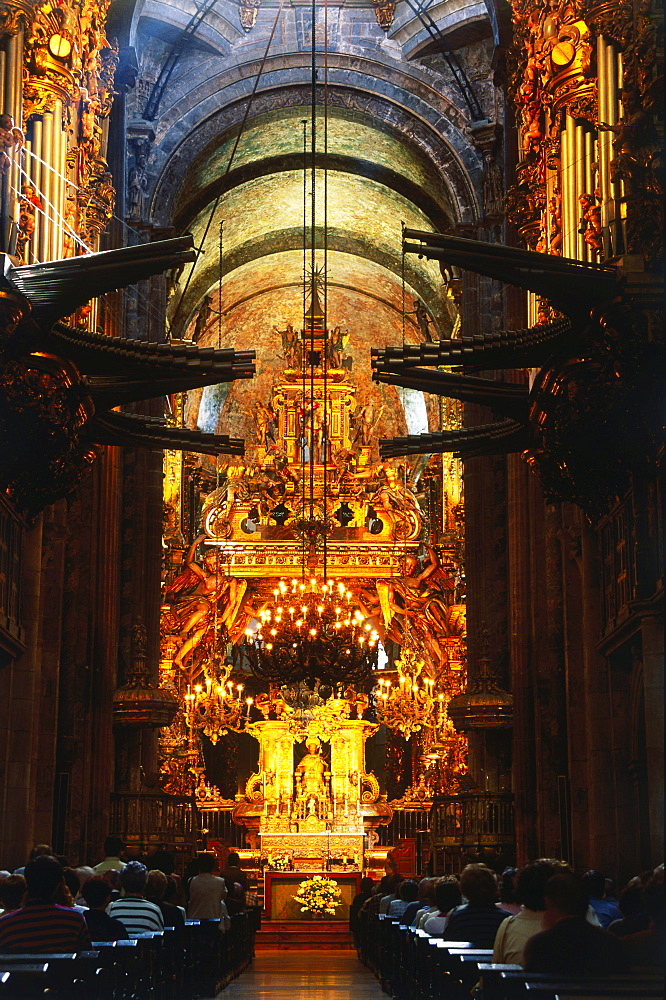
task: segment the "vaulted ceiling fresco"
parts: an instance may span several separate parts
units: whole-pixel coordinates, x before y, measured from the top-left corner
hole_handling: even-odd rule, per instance
[[[152,116],[150,135],[137,126],[135,148],[149,154],[148,204],[155,222],[192,235],[201,252],[194,267],[182,270],[171,290],[168,313],[172,336],[196,336],[199,346],[252,347],[257,351],[257,376],[251,384],[193,390],[184,411],[189,428],[215,428],[244,438],[252,449],[252,400],[265,400],[284,361],[279,330],[304,327],[303,276],[310,266],[310,186],[313,113],[310,70],[312,6],[255,5],[251,18],[240,4],[215,3],[181,49],[183,34],[195,13],[184,3],[150,2],[136,10],[132,31],[140,57],[138,87],[127,96],[138,120]],[[401,255],[401,227],[449,232],[479,215],[481,158],[470,131],[480,100],[488,105],[487,119],[494,115],[495,97],[489,74],[490,26],[483,5],[451,2],[434,5],[428,13],[440,39],[448,38],[461,68],[462,89],[432,45],[432,30],[406,6],[393,7],[394,24],[382,27],[373,3],[317,9],[316,170],[315,266],[322,269],[327,246],[326,326],[343,329],[360,394],[382,410],[377,437],[439,429],[440,404],[420,393],[371,382],[370,349],[448,336],[459,320],[449,278],[435,262]],[[327,23],[327,90],[323,85],[324,19]],[[167,86],[162,83],[173,59]]]

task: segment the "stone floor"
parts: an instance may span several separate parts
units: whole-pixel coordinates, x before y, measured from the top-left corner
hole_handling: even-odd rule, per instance
[[[293,952],[282,951],[263,951],[257,954],[252,966],[218,995],[220,1000],[380,1000],[384,995],[373,975],[359,962],[354,951],[307,951]]]

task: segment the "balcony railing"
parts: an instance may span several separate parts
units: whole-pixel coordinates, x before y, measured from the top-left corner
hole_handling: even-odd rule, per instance
[[[193,798],[155,793],[138,794],[126,793],[113,793],[111,797],[111,812],[110,829],[122,837],[127,845],[134,847],[143,853],[162,847],[186,854],[195,854],[200,837],[200,827],[199,814]]]
[[[513,796],[509,793],[504,794],[482,793],[465,793],[461,795],[436,797],[431,808],[429,820],[431,847],[435,873],[459,870],[461,866],[472,861],[485,861],[495,867],[508,862],[514,852],[514,823]]]

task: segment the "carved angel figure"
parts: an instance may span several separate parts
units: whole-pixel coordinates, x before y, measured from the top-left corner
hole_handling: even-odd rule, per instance
[[[171,611],[178,625],[180,637],[183,641],[174,659],[175,665],[182,667],[202,641],[208,631],[214,625],[215,612],[222,598],[226,597],[225,606],[219,610],[218,624],[230,627],[237,616],[247,585],[246,581],[227,576],[220,572],[215,552],[206,553],[201,563],[195,560],[196,549],[205,536],[201,535],[191,544],[186,557],[186,567],[166,590],[166,597],[171,606]]]
[[[0,117],[0,175],[6,175],[10,169],[11,161],[7,151],[13,149],[18,153],[25,143],[25,136],[21,129],[15,126],[13,117],[9,114],[2,114]]]
[[[380,406],[378,410],[376,406],[371,400],[358,408],[354,415],[355,429],[351,447],[358,445],[362,447],[370,446],[372,442],[372,434],[382,415],[384,407]]]
[[[415,496],[401,481],[397,472],[393,466],[387,463],[379,470],[383,481],[376,493],[371,497],[371,502],[374,506],[383,508],[392,520],[401,525],[400,536],[404,538],[416,538],[421,528],[422,522],[421,511]]]

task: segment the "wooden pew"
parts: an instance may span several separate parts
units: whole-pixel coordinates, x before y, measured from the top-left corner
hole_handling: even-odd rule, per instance
[[[98,954],[95,950],[78,953],[13,953],[0,955],[0,969],[12,972],[12,967],[47,964],[46,977],[46,984],[54,1000],[61,997],[65,1000],[79,997],[83,1000],[98,1000],[101,981],[97,975],[98,965]]]
[[[550,973],[528,973],[521,967],[488,963],[480,963],[479,968],[484,1000],[528,1000],[531,996],[535,1000],[552,1000],[557,995],[565,997],[576,992],[581,996],[609,995],[624,998],[634,996],[639,1000],[650,1000],[653,995],[663,997],[664,976],[660,971],[640,970],[626,975],[600,978],[565,977]]]
[[[1,997],[4,1000],[32,1000],[45,996],[49,984],[48,979],[48,962],[43,961],[44,955],[41,962],[5,962],[6,955],[0,955],[0,973],[3,977]]]

